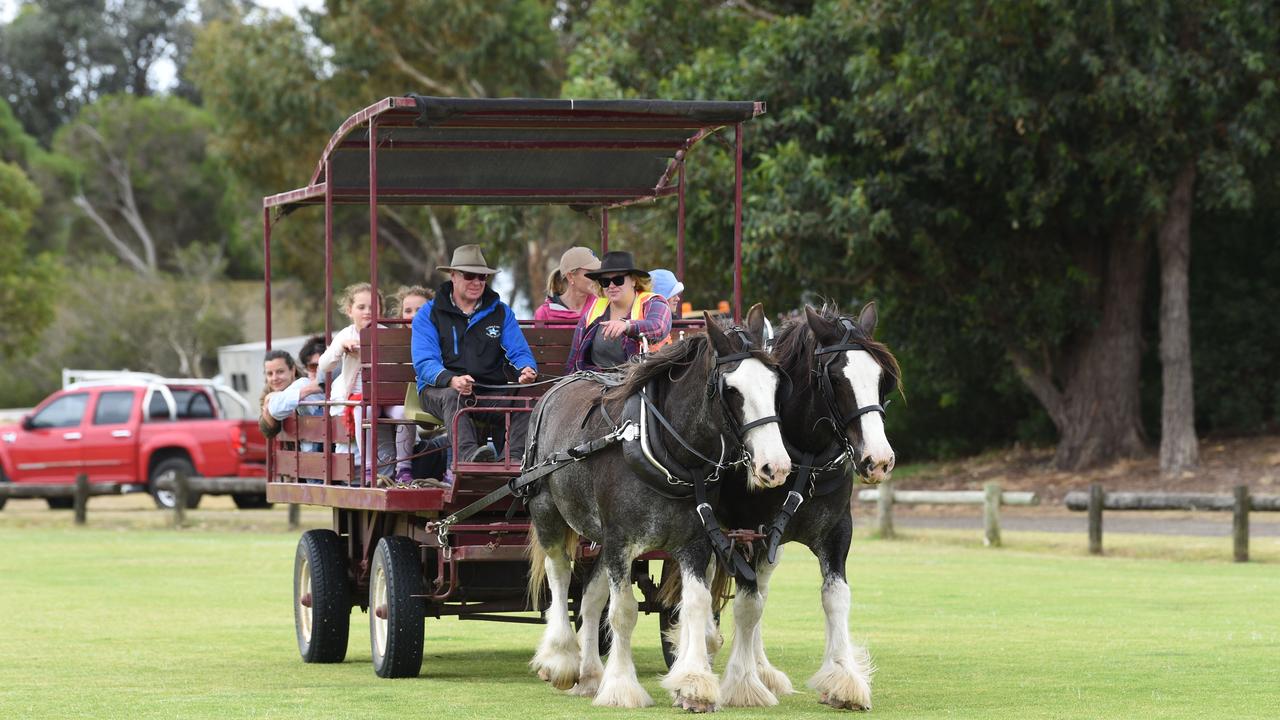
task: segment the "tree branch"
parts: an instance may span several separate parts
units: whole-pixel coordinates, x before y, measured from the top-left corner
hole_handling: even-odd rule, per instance
[[[725,4],[730,7],[735,7],[742,10],[747,14],[762,20],[773,22],[779,19],[778,15],[763,9],[755,6],[747,0],[730,0]]]
[[[1047,411],[1060,433],[1064,431],[1066,424],[1066,408],[1062,392],[1053,381],[1046,359],[1043,367],[1036,367],[1023,351],[1010,347],[1006,347],[1006,354],[1018,373],[1022,381]]]
[[[117,208],[142,244],[146,264],[150,270],[148,274],[153,274],[157,267],[155,243],[144,222],[138,209],[127,164],[113,153],[100,133],[90,125],[81,123],[76,128],[98,145],[105,158],[105,168],[118,185],[121,207]]]
[[[150,266],[131,249],[127,244],[122,241],[111,227],[96,210],[82,193],[74,196],[71,201],[96,225],[116,251],[119,257],[130,265],[139,273],[146,276],[154,276],[154,268]]]
[[[370,21],[369,31],[389,58],[393,66],[427,89],[436,92],[443,96],[455,96],[460,94],[453,86],[434,79],[423,73],[407,61],[396,48],[395,44],[386,40],[385,34],[380,27]]]

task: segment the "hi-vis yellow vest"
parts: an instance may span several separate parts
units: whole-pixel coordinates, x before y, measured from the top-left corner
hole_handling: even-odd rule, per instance
[[[630,316],[632,320],[643,320],[645,316],[643,307],[645,302],[651,298],[657,298],[664,303],[665,299],[652,292],[642,292],[637,294],[632,306]],[[607,298],[597,297],[587,311],[586,323],[588,327],[603,315],[610,305]],[[671,334],[669,333],[658,342],[649,342],[646,337],[641,336],[640,340],[642,347],[647,343],[647,352],[653,352],[671,342]]]

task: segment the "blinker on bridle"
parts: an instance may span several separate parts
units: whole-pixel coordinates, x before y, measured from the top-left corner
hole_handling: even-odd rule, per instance
[[[752,351],[754,344],[748,332],[740,326],[735,325],[726,331],[726,335],[736,336],[741,344],[739,351],[724,355],[714,354],[715,368],[709,379],[708,392],[713,392],[718,395],[726,417],[740,445],[745,448],[745,435],[750,429],[771,423],[780,424],[780,416],[776,414],[760,418],[744,424],[740,424],[725,398],[726,380],[722,366],[753,358]]]
[[[838,344],[818,347],[815,351],[816,356],[828,356],[821,362],[821,371],[817,372],[820,392],[829,409],[831,422],[837,423],[837,435],[843,435],[843,429],[866,413],[877,412],[884,416],[885,410],[882,404],[876,403],[856,408],[847,415],[842,417],[835,399],[835,392],[830,377],[831,367],[839,353],[858,350],[866,351],[866,347],[855,339],[862,333],[850,318],[840,317],[839,321],[844,330],[843,336]],[[851,446],[849,450],[851,459],[853,455]],[[846,437],[844,441],[847,447],[849,442]]]

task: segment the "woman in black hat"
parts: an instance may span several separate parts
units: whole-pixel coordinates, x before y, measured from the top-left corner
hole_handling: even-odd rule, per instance
[[[586,273],[587,277],[597,282],[601,290],[598,297],[587,307],[579,319],[567,365],[567,371],[607,369],[619,366],[642,352],[646,343],[650,352],[670,341],[671,313],[665,299],[651,292],[649,273],[638,267],[630,253],[614,251],[605,254],[598,269]]]

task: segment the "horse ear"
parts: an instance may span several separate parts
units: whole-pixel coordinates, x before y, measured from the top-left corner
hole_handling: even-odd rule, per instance
[[[872,338],[878,319],[878,315],[875,301],[871,301],[864,305],[859,314],[858,323],[867,338]]]
[[[765,321],[765,313],[762,303],[756,303],[750,309],[746,317],[746,326],[748,331],[751,335],[754,342],[758,344],[763,344],[764,339]]]
[[[810,306],[806,304],[805,308],[806,322],[818,340],[823,344],[829,344],[835,342],[839,339],[835,325],[830,321],[824,318],[819,314]]]
[[[706,325],[706,333],[717,355],[727,355],[732,351],[727,337],[716,320],[714,320],[708,312],[703,310],[703,318]]]

